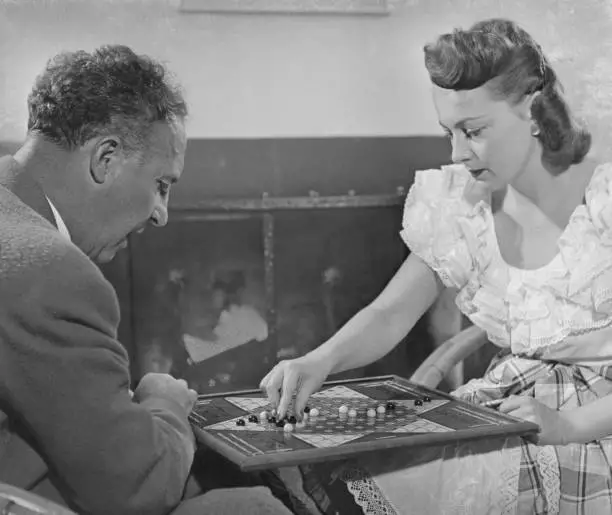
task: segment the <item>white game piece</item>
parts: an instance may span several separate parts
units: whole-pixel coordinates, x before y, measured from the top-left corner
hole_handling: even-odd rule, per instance
[[[376,417],[376,410],[375,410],[371,408],[367,410],[367,416],[370,417]]]
[[[268,416],[269,416],[267,411],[262,411],[260,414],[260,421],[265,422],[263,421],[267,421]]]
[[[385,407],[383,405],[379,405],[377,408],[377,413],[382,414],[384,414],[386,411]]]
[[[349,410],[347,406],[345,405],[341,406],[340,405],[339,412],[341,414],[346,414]]]
[[[316,408],[312,408],[310,411],[310,416],[313,417],[317,417],[319,414],[319,410]]]
[[[285,432],[292,432],[294,430],[294,426],[290,423],[286,423],[283,428]]]
[[[354,409],[349,409],[348,414],[349,417],[356,417],[357,415],[357,411]]]

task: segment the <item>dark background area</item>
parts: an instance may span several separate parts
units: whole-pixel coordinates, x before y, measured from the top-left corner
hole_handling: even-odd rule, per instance
[[[131,356],[134,381],[148,371],[167,371],[186,378],[202,392],[254,387],[277,359],[301,355],[320,344],[360,309],[379,294],[408,253],[400,237],[403,197],[412,183],[415,170],[438,167],[449,161],[450,149],[446,138],[429,137],[274,139],[249,140],[197,139],[188,142],[183,179],[172,189],[169,225],[131,238],[130,247],[102,270],[118,292],[122,313],[119,337]],[[277,330],[274,338],[248,338],[267,324],[262,213],[247,213],[224,209],[216,213],[209,212],[208,201],[236,201],[265,198],[298,197],[322,196],[398,196],[395,205],[274,211],[274,302]],[[425,316],[400,345],[386,357],[368,367],[344,375],[352,376],[394,373],[408,377],[432,350],[435,342]],[[193,363],[185,345],[185,336],[208,342],[217,354],[203,362]],[[16,144],[0,144],[0,154],[14,152]],[[235,344],[223,350],[232,338]]]

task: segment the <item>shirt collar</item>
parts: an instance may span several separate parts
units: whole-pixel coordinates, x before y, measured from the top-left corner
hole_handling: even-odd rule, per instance
[[[45,196],[46,199],[51,209],[59,232],[66,238],[71,241],[71,237],[70,233],[61,216],[54,205],[49,198]]]

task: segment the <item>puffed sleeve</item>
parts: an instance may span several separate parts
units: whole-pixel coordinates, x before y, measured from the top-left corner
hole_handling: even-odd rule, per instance
[[[400,235],[407,246],[437,273],[445,286],[459,289],[463,287],[469,279],[472,268],[472,260],[460,223],[460,218],[466,215],[469,206],[463,198],[463,193],[470,174],[463,166],[451,165],[436,169],[416,171],[414,181],[406,198]]]
[[[604,163],[596,169],[585,193],[586,212],[577,210],[562,239],[561,252],[571,272],[570,291],[571,298],[580,304],[591,308],[596,312],[608,315],[612,313],[612,164]]]
[[[592,222],[600,237],[604,240],[606,244],[612,244],[612,164],[607,163],[600,166],[596,169],[590,182],[586,190],[585,199],[588,212]]]

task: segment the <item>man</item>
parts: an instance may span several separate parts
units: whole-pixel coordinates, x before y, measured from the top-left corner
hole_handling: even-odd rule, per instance
[[[122,46],[105,46],[93,52],[64,53],[51,60],[36,81],[28,100],[29,112],[27,140],[14,156],[0,159],[0,407],[6,414],[0,449],[0,481],[52,497],[54,493],[79,514],[147,515],[223,513],[290,513],[263,488],[216,491],[181,503],[194,456],[195,441],[187,419],[197,395],[183,382],[163,373],[145,375],[131,397],[127,354],[116,338],[119,315],[116,294],[93,262],[107,262],[125,245],[129,233],[141,231],[148,225],[164,226],[168,218],[167,204],[170,189],[182,173],[186,141],[184,124],[187,108],[179,89],[170,83],[163,66]]]

